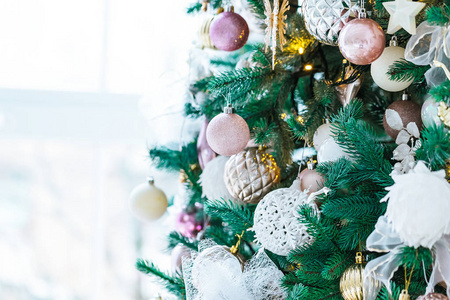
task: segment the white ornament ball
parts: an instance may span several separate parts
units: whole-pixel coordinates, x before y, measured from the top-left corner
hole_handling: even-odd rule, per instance
[[[313,143],[316,150],[318,151],[321,145],[328,139],[332,136],[331,129],[331,124],[328,122],[327,122],[318,127],[318,128],[314,134],[313,139]]]
[[[425,126],[426,127],[430,127],[433,125],[440,125],[442,122],[438,114],[438,111],[439,103],[435,101],[432,97],[429,97],[423,104],[421,110],[421,115],[422,121]]]
[[[385,215],[389,223],[391,223],[393,230],[399,234],[401,240],[408,246],[416,248],[420,246],[431,248],[443,235],[450,234],[450,220],[449,216],[450,208],[450,185],[445,178],[445,171],[441,170],[436,172],[432,172],[425,166],[424,162],[419,161],[415,167],[409,173],[401,175],[392,174],[395,184],[385,189],[390,192],[380,201],[388,201],[387,211]]]
[[[207,128],[206,135],[207,141],[209,145],[215,152],[225,156],[230,156],[238,153],[244,150],[250,138],[250,133],[249,128],[245,120],[235,113],[221,113],[213,118],[210,122]]]
[[[318,163],[331,162],[332,162],[336,161],[342,157],[350,158],[348,154],[344,152],[342,148],[338,145],[334,139],[330,137],[323,142],[317,152],[317,159]]]
[[[219,200],[223,198],[225,200],[232,200],[239,201],[232,196],[229,192],[226,185],[224,180],[225,166],[230,157],[226,156],[218,156],[209,162],[205,167],[200,177],[199,183],[201,184],[203,193],[201,197],[205,197],[210,200]]]
[[[388,74],[387,74],[392,65],[397,61],[399,61],[404,58],[405,50],[404,48],[396,46],[392,46],[385,48],[381,56],[371,64],[371,74],[374,81],[379,87],[386,91],[392,92],[396,92],[401,91],[405,89],[410,86],[413,80],[405,81],[395,81],[390,79]]]
[[[307,227],[298,220],[299,216],[298,210],[300,205],[308,203],[308,194],[300,190],[300,182],[296,179],[290,188],[281,188],[271,192],[264,197],[259,203],[255,211],[254,218],[254,224],[253,228],[255,232],[258,241],[265,248],[278,255],[286,256],[292,250],[307,243],[311,243],[312,238],[307,232]],[[317,205],[312,201],[308,204],[318,211]]]
[[[129,204],[131,211],[135,217],[142,221],[154,221],[160,218],[164,214],[167,209],[168,205],[168,201],[166,196],[164,192],[155,186],[152,178],[150,178],[147,183],[143,183],[138,186],[132,191],[130,195]]]

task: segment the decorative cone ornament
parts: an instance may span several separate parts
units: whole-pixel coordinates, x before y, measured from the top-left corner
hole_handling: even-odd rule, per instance
[[[272,186],[280,181],[280,170],[276,163],[275,159],[263,149],[253,149],[255,148],[243,151],[231,157],[226,164],[225,169],[224,179],[228,190],[232,196],[241,200],[247,203],[258,203],[261,199],[263,197],[272,190]]]
[[[207,119],[205,118],[202,125],[197,141],[197,146],[198,158],[200,166],[202,170],[204,169],[207,163],[214,159],[217,155],[211,148],[208,143],[207,140],[206,135],[206,131],[209,123]]]
[[[209,124],[206,131],[206,138],[209,145],[216,153],[226,156],[230,156],[238,153],[244,150],[250,138],[250,133],[249,128],[245,120],[238,115],[234,113],[235,111],[231,104],[228,104],[228,106],[224,108],[224,112],[214,117]]]
[[[356,65],[369,65],[382,55],[385,45],[385,35],[383,30],[379,24],[370,19],[366,18],[365,10],[362,8],[358,18],[353,20],[346,24],[339,35],[339,47],[342,54],[347,60]]]
[[[130,209],[135,216],[137,218],[142,221],[154,221],[160,218],[164,214],[167,209],[168,205],[168,201],[165,193],[154,185],[154,181],[153,177],[148,177],[148,182],[142,184],[138,186],[132,191],[130,195],[129,202]]]
[[[336,86],[337,95],[340,101],[344,107],[350,103],[352,99],[354,99],[356,96],[361,87],[361,78],[359,77],[353,82],[347,84],[343,84]],[[347,68],[346,72],[344,76],[344,80],[350,78],[353,74],[356,71],[353,69]]]

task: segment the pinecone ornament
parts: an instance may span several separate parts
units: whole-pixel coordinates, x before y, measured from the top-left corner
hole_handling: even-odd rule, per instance
[[[259,202],[265,195],[271,191],[273,185],[280,181],[280,170],[275,161],[272,155],[268,154],[262,149],[256,149],[252,148],[241,152],[230,157],[225,167],[224,180],[228,190],[232,196],[243,201],[243,202],[255,204]]]
[[[309,32],[320,41],[325,44],[336,46],[338,45],[338,38],[340,31],[346,23],[348,23],[351,19],[351,14],[356,11],[357,5],[352,4],[351,0],[304,0],[302,6],[302,14],[304,18],[306,26]]]

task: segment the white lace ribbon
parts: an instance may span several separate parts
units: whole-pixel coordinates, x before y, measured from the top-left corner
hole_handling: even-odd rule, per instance
[[[411,37],[406,46],[405,53],[405,59],[417,65],[431,65],[431,69],[426,72],[425,76],[428,84],[432,86],[441,85],[447,78],[450,79],[450,54],[450,25],[442,26],[433,25],[427,22],[422,22],[417,28],[417,33]]]
[[[379,290],[369,277],[371,277],[383,283],[390,294],[392,293],[390,285],[390,281],[400,265],[402,260],[400,254],[401,248],[405,246],[396,232],[394,232],[392,227],[385,216],[381,216],[375,226],[375,230],[371,233],[366,242],[367,249],[376,252],[382,252],[386,254],[367,263],[364,272],[364,289],[365,293],[364,300],[375,300]],[[432,292],[436,284],[442,281],[446,282],[447,286],[447,294],[450,294],[450,235],[442,237],[439,241],[435,243],[433,247],[436,255],[432,273],[427,288],[427,293]]]

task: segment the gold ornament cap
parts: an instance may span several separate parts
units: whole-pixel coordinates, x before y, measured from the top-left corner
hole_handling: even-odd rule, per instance
[[[357,252],[355,258],[356,263],[358,264],[362,264],[364,263],[364,259],[363,256],[361,252]]]
[[[410,300],[410,295],[409,295],[407,290],[405,289],[403,289],[399,297],[399,300]]]

